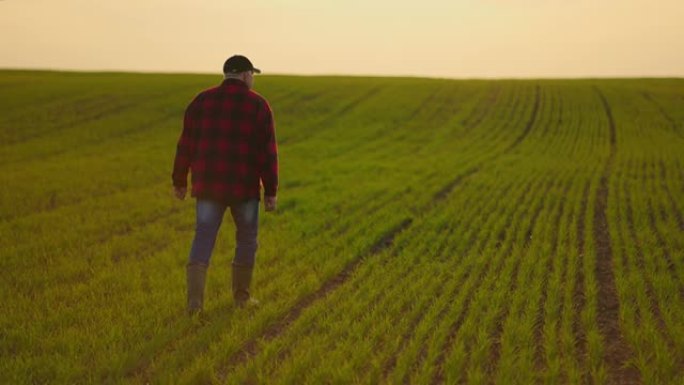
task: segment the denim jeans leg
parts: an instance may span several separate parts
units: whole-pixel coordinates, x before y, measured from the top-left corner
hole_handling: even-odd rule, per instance
[[[231,205],[231,212],[236,228],[236,244],[235,253],[233,261],[233,265],[238,266],[253,267],[255,263],[255,256],[258,245],[257,240],[259,208],[259,199],[253,199],[243,203]]]
[[[189,264],[198,263],[208,265],[216,240],[217,234],[222,222],[223,216],[227,207],[224,205],[209,200],[197,199],[196,208],[196,230],[189,257]]]

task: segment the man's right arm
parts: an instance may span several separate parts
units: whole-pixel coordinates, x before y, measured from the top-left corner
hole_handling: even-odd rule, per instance
[[[178,141],[172,175],[172,181],[178,198],[183,200],[187,187],[187,177],[193,157],[194,157],[197,145],[197,137],[196,133],[197,127],[195,113],[195,101],[188,106],[185,112],[183,130]]]

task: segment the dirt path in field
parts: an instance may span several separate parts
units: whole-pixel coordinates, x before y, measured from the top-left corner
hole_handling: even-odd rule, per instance
[[[625,340],[620,329],[619,314],[619,300],[615,282],[613,256],[607,216],[608,203],[609,181],[614,164],[617,148],[616,127],[611,108],[603,93],[598,88],[594,88],[600,98],[609,123],[610,135],[610,151],[603,170],[595,202],[593,223],[596,254],[596,261],[595,272],[598,283],[598,312],[597,321],[599,329],[603,336],[604,350],[604,361],[607,365],[608,377],[608,384],[641,384],[640,374],[633,366],[625,366],[633,356],[631,349]]]

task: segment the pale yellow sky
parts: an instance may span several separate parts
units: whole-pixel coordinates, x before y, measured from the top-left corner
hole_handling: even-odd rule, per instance
[[[246,1],[200,0],[0,0],[0,68],[21,68],[220,73],[224,59],[235,53],[245,54],[265,73],[294,74],[333,74],[402,75],[462,78],[477,77],[529,77],[684,76],[684,0],[338,0],[250,0]]]

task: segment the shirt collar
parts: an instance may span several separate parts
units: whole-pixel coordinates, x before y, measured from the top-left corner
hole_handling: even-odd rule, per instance
[[[238,86],[242,87],[247,88],[247,84],[241,80],[239,79],[231,78],[223,79],[222,86]]]

